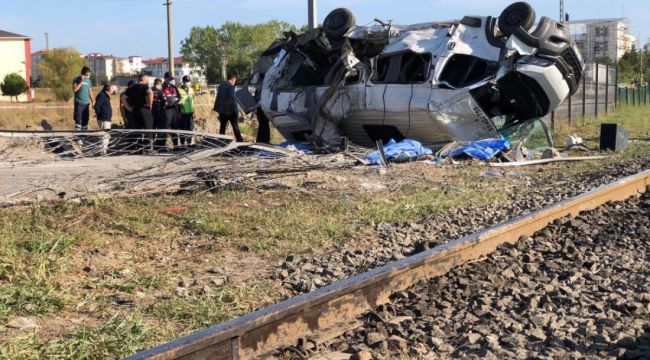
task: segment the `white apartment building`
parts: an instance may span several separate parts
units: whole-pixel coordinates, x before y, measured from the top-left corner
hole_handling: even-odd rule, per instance
[[[90,68],[92,72],[101,81],[108,81],[115,76],[116,60],[114,56],[110,55],[110,56],[99,53],[92,53],[85,56],[85,58],[88,62]]]
[[[99,53],[92,53],[85,56],[93,73],[99,78],[110,80],[117,76],[129,76],[138,74],[144,70],[146,66],[143,61],[141,56],[130,56],[126,58],[116,57],[112,55],[106,55]]]
[[[612,18],[608,19],[599,19],[575,20],[564,23],[569,26],[569,31],[582,51],[585,61],[589,62],[593,62],[605,57],[615,61],[621,58],[625,52],[629,51],[636,42],[636,38],[628,33],[632,22],[627,18]]]
[[[200,67],[193,67],[181,57],[174,57],[174,77],[179,82],[184,75],[190,75],[193,81],[197,81],[200,83],[205,83],[205,78]],[[163,78],[165,73],[169,71],[169,66],[167,58],[161,57],[150,59],[143,61],[146,66],[144,71],[154,77],[159,78]]]

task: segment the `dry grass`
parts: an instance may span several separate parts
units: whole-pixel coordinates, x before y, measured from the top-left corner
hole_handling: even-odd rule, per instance
[[[42,120],[46,120],[57,130],[74,130],[73,111],[73,101],[65,102],[55,101],[49,89],[37,89],[35,102],[26,104],[20,104],[0,103],[0,129],[19,130],[30,128],[37,129],[41,126]],[[214,102],[214,97],[208,94],[196,95],[195,99],[197,119],[197,126],[202,130],[217,133],[219,129],[218,116],[212,110]],[[257,125],[255,121],[246,121],[239,124],[245,141],[254,141],[257,133]],[[111,99],[114,114],[113,123],[120,125],[124,125],[119,112],[119,95],[114,95]],[[272,134],[272,141],[277,142],[283,141],[281,136],[275,129]],[[96,119],[92,118],[94,114],[91,110],[90,129],[97,129]],[[101,88],[94,88],[92,93],[96,94]],[[228,134],[232,135],[231,127],[228,127]],[[2,108],[7,106],[20,108]]]

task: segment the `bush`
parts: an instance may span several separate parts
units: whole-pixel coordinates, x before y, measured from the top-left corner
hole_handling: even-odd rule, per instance
[[[0,89],[4,96],[15,97],[18,102],[18,96],[28,91],[28,86],[25,79],[17,73],[10,73],[5,76],[4,81],[0,85]]]

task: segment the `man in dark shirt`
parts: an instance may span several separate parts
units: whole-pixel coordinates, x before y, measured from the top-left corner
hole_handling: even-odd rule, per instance
[[[152,89],[153,95],[152,113],[154,120],[154,128],[158,130],[168,130],[170,125],[167,117],[165,113],[165,99],[163,91],[163,80],[157,77],[154,81],[154,85]],[[156,134],[154,145],[155,150],[163,150],[165,147],[167,138],[167,134]]]
[[[138,83],[130,88],[122,95],[125,101],[123,102],[126,110],[133,112],[133,120],[134,124],[133,129],[153,129],[154,125],[154,119],[151,110],[152,109],[154,96],[152,91],[149,87],[149,79],[147,74],[141,74],[138,78]],[[150,133],[145,135],[144,148],[145,151],[151,150],[152,140],[152,134]]]
[[[94,108],[99,129],[104,130],[111,130],[112,112],[112,108],[110,96],[111,96],[111,83],[105,83],[102,89],[95,98],[95,103]],[[110,134],[108,132],[102,136],[102,142],[101,151],[105,156],[107,153],[110,142]]]
[[[228,76],[228,80],[219,86],[213,110],[219,114],[220,128],[220,134],[225,135],[229,121],[232,127],[235,137],[238,142],[244,142],[238,126],[239,110],[238,104],[235,95],[235,86],[237,79],[236,75],[232,74]]]
[[[120,94],[120,113],[122,117],[125,129],[132,129],[133,120],[133,116],[132,112],[128,111],[126,108],[126,99],[125,95],[126,91],[131,87],[137,83],[133,80],[129,80],[127,84],[126,90]]]
[[[112,113],[111,98],[110,100],[111,84],[109,83],[104,84],[101,92],[96,96],[94,108],[96,115],[99,129],[106,130],[111,130]]]

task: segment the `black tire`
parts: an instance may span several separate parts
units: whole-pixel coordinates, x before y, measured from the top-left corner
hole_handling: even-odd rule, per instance
[[[532,6],[526,2],[516,2],[507,7],[500,15],[498,21],[498,25],[502,33],[507,36],[512,34],[520,27],[527,31],[531,29],[535,22],[536,14]]]
[[[345,8],[338,8],[329,13],[325,19],[323,25],[323,30],[328,37],[333,38],[340,38],[354,28],[356,24],[356,20],[353,14],[349,9]]]

